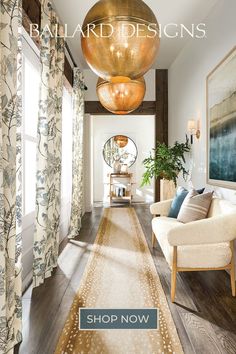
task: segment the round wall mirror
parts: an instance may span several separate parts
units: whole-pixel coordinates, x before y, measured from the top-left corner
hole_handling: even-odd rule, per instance
[[[126,136],[122,135],[117,135],[108,139],[104,146],[103,151],[103,156],[106,163],[111,167],[113,167],[114,162],[117,161],[121,164],[128,165],[126,166],[131,167],[135,162],[137,158],[138,152],[136,145],[133,140]]]

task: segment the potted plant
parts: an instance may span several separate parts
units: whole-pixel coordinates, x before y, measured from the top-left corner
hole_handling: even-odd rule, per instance
[[[164,143],[157,142],[157,146],[150,154],[150,156],[143,161],[146,170],[143,175],[142,182],[141,186],[148,185],[150,184],[152,178],[158,179],[162,179],[162,188],[164,188],[164,181],[169,181],[167,188],[173,194],[176,188],[177,184],[177,180],[181,172],[183,177],[186,181],[188,174],[188,172],[185,167],[185,154],[189,152],[191,148],[188,137],[186,135],[186,142],[183,143],[175,142],[173,146],[169,146]],[[162,190],[161,194],[162,196],[166,193]],[[167,196],[172,198],[172,194]],[[162,197],[161,199],[166,199]]]

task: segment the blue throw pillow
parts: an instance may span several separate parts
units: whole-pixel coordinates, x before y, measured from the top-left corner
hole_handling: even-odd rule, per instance
[[[175,218],[177,218],[178,215],[181,207],[189,191],[183,187],[178,187],[176,194],[172,202],[171,207],[169,212],[168,217]],[[204,188],[197,190],[198,193],[201,194],[204,192],[205,188]]]

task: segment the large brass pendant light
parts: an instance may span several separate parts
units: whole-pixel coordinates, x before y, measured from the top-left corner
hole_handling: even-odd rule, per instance
[[[81,37],[82,50],[86,60],[92,70],[100,77],[108,81],[117,81],[117,77],[120,82],[126,82],[128,78],[133,80],[143,76],[151,67],[156,57],[158,50],[160,41],[159,36],[159,27],[155,16],[151,9],[141,0],[100,0],[91,8],[87,14],[83,24],[83,35]]]
[[[97,86],[97,94],[100,101],[103,106],[109,111],[116,114],[122,115],[127,114],[133,111],[139,107],[143,100],[145,94],[146,88],[145,81],[143,77],[135,80],[127,80],[127,82],[112,82],[106,81],[101,78],[98,79]]]

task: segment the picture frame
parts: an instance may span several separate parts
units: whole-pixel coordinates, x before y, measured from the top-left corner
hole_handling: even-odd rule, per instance
[[[207,183],[210,185],[218,186],[223,188],[236,189],[236,45],[213,70],[209,74],[206,79],[206,111],[207,133]]]

